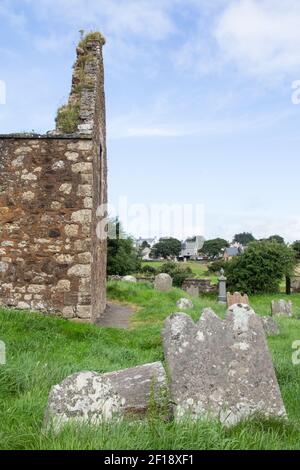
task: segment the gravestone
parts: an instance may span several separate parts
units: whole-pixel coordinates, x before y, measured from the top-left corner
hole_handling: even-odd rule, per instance
[[[294,294],[295,293],[300,293],[300,278],[299,276],[297,277],[293,277],[291,281],[291,288]]]
[[[183,313],[175,313],[166,320],[163,332],[164,349],[170,377],[170,389],[171,399],[174,403],[174,414],[177,421],[187,416],[195,419],[213,417],[220,420],[226,426],[234,425],[243,419],[258,413],[266,417],[282,417],[286,415],[268,347],[265,334],[261,320],[248,305],[236,305],[228,310],[224,322],[210,309],[205,309],[200,319],[196,325],[189,316]]]
[[[126,282],[137,283],[137,279],[133,276],[129,275],[127,276],[125,276],[121,279]]]
[[[271,311],[273,316],[281,316],[292,317],[293,315],[293,305],[291,301],[287,301],[280,299],[282,300],[276,301],[272,301],[271,306]]]
[[[156,291],[162,291],[160,292],[168,291],[172,288],[173,282],[173,281],[170,275],[168,274],[163,273],[156,276],[154,282],[154,287]]]
[[[182,298],[178,300],[176,305],[180,310],[184,310],[191,309],[194,307],[193,304],[190,300],[185,298]]]
[[[227,302],[227,292],[226,285],[227,279],[224,275],[225,273],[224,269],[221,269],[221,274],[219,278],[219,282],[218,289],[219,293],[218,296],[218,300],[219,304],[226,304]]]
[[[261,322],[262,320],[264,330],[267,336],[276,336],[280,334],[280,330],[278,325],[274,319],[272,317],[268,316],[263,316],[265,317],[261,317]]]
[[[199,293],[199,288],[200,287],[196,286],[191,285],[186,288],[186,291],[190,296],[195,297],[199,297],[200,291]]]
[[[53,430],[58,433],[66,423],[98,425],[115,419],[119,420],[124,416],[144,416],[148,410],[151,394],[155,390],[155,398],[159,403],[162,388],[166,388],[166,378],[162,363],[158,362],[110,373],[102,374],[87,371],[74,374],[68,377],[60,384],[53,387],[50,393],[44,421],[45,430]]]
[[[227,293],[227,306],[230,307],[236,304],[242,304],[249,305],[249,299],[247,294],[242,294],[238,292],[236,292],[232,294],[231,293]]]

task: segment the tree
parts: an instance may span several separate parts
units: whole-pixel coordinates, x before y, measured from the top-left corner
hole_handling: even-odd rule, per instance
[[[273,235],[268,238],[268,241],[273,241],[281,244],[285,244],[285,241],[283,237],[279,235]]]
[[[145,240],[145,242],[144,240],[141,246],[141,249],[144,250],[146,248],[150,248],[150,247],[149,243]]]
[[[293,271],[295,263],[295,256],[293,250],[287,246],[273,241],[257,241],[251,243],[246,251],[239,256],[234,258],[226,264],[226,273],[228,280],[228,286],[230,290],[237,290],[241,292],[249,294],[268,293],[275,293],[279,291],[280,284],[284,276],[289,276]]]
[[[141,268],[141,261],[135,248],[133,239],[127,236],[123,231],[120,223],[117,219],[114,221],[110,221],[110,233],[112,234],[108,239],[108,254],[107,269],[108,275],[116,275],[123,276],[135,273]]]
[[[226,240],[219,238],[214,239],[205,241],[202,250],[201,248],[201,253],[205,254],[207,256],[211,259],[214,259],[220,254],[221,250],[229,246],[229,244]]]
[[[256,240],[252,233],[246,232],[242,232],[244,233],[237,234],[234,236],[234,240],[232,241],[239,243],[244,246],[246,246],[250,243]]]
[[[165,259],[169,257],[170,256],[178,257],[180,253],[181,249],[181,242],[178,240],[174,238],[161,238],[158,243],[153,246],[152,250],[151,255],[153,258],[157,258],[161,257]]]
[[[299,261],[300,257],[300,240],[295,241],[292,245],[292,248],[294,251],[296,255],[296,257]]]

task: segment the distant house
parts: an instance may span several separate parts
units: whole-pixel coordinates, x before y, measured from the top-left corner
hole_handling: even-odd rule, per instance
[[[151,238],[141,238],[140,236],[140,238],[136,240],[136,247],[140,248],[141,247],[146,244],[151,248],[157,243],[158,243],[158,241],[157,237]]]
[[[147,247],[143,249],[141,254],[143,262],[144,261],[151,261],[151,257],[150,255],[152,250],[150,249],[152,248]]]
[[[197,260],[199,249],[200,251],[203,246],[204,238],[201,236],[194,236],[196,237],[189,238],[182,243],[182,247],[181,251],[179,255],[179,259],[192,259]]]
[[[240,254],[244,251],[244,247],[241,245],[237,243],[235,243],[235,244],[229,247],[225,248],[223,256],[223,258],[225,261],[229,261]]]

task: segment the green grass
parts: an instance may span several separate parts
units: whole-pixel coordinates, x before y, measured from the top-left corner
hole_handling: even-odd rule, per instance
[[[281,335],[268,340],[273,357],[277,375],[289,418],[287,423],[275,421],[249,421],[227,431],[216,422],[180,423],[182,424],[166,423],[152,415],[142,423],[123,423],[116,425],[104,425],[94,429],[88,427],[77,430],[66,428],[59,436],[41,434],[44,413],[50,388],[74,372],[85,370],[104,372],[125,368],[148,362],[163,360],[163,353],[160,332],[164,319],[176,310],[176,301],[186,293],[174,288],[170,293],[156,293],[149,285],[111,282],[109,286],[109,298],[135,304],[138,310],[132,319],[131,330],[101,329],[91,325],[75,323],[61,319],[15,311],[0,310],[0,339],[6,342],[7,350],[7,364],[0,366],[0,449],[163,449],[298,449],[300,445],[300,366],[292,366],[292,342],[300,338],[300,321],[296,319],[280,319]],[[195,308],[190,312],[193,318],[198,319],[202,308],[212,306],[221,317],[226,309],[216,303],[213,295],[194,300]],[[251,302],[259,314],[268,314],[270,301],[274,296],[251,297]],[[296,314],[300,316],[300,294],[292,296]]]

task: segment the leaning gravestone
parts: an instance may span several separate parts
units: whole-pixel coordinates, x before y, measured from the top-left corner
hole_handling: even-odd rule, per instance
[[[183,313],[175,313],[167,319],[163,332],[164,347],[170,378],[170,388],[171,398],[174,403],[174,412],[176,419],[191,417],[196,419],[206,417],[216,417],[226,426],[234,425],[244,418],[260,413],[266,417],[282,417],[286,414],[274,370],[271,357],[267,346],[265,334],[261,320],[248,305],[236,305],[228,310],[224,322],[210,308],[204,311],[199,321],[195,324],[189,316]]]
[[[262,320],[264,330],[267,336],[275,336],[280,334],[280,330],[278,325],[274,319],[272,317],[268,316],[263,316],[265,317],[261,317],[261,322]]]
[[[193,308],[193,304],[190,300],[185,298],[182,298],[178,300],[176,306],[181,310],[186,310],[191,309]]]
[[[247,294],[242,294],[238,292],[236,292],[232,294],[231,293],[227,293],[227,306],[230,307],[236,304],[242,304],[249,305],[249,298]]]
[[[172,288],[173,282],[173,281],[170,275],[163,273],[161,274],[160,274],[155,277],[154,286],[155,290],[158,291],[168,291]]]
[[[272,301],[271,308],[273,317],[274,316],[285,316],[289,317],[293,316],[293,305],[291,301],[280,300],[278,301]]]
[[[44,423],[45,430],[53,430],[58,433],[66,423],[98,425],[105,422],[131,415],[144,416],[148,409],[151,395],[155,390],[155,397],[158,402],[162,396],[161,389],[166,387],[165,371],[161,363],[157,362],[133,368],[105,374],[99,374],[95,372],[82,372],[69,376],[60,384],[53,387],[50,393]]]

